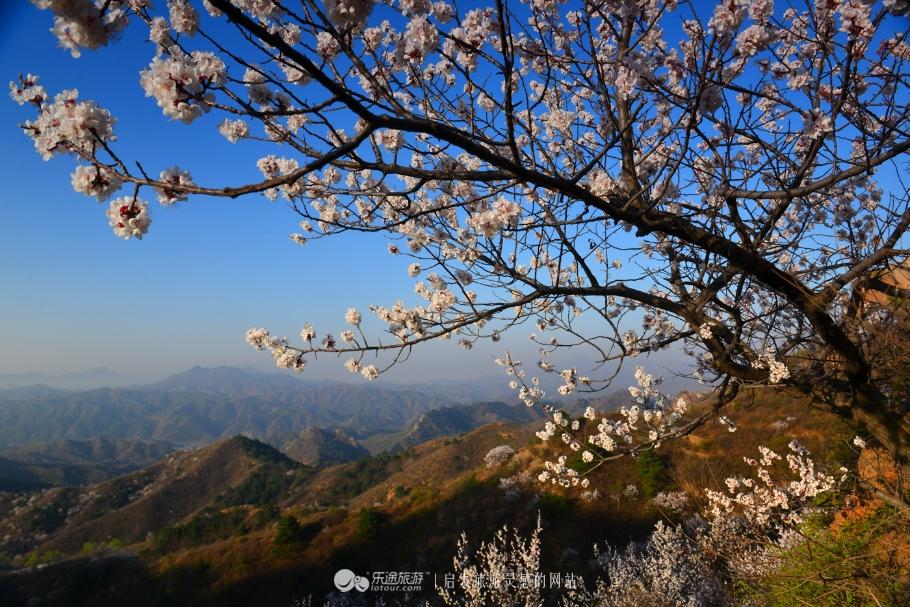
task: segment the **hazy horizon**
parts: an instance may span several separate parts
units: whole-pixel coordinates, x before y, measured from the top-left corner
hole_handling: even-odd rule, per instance
[[[197,369],[211,370],[220,369],[233,369],[292,377],[307,381],[362,385],[368,384],[362,378],[348,374],[337,377],[322,377],[307,373],[299,374],[265,365],[213,365],[197,364],[158,374],[139,374],[122,372],[108,365],[54,373],[44,371],[10,372],[0,369],[0,390],[6,390],[41,385],[67,390],[83,390],[107,387],[120,388],[150,384]],[[378,387],[389,386],[436,386],[442,388],[448,385],[469,384],[478,391],[485,392],[490,396],[503,396],[511,392],[508,386],[509,376],[492,372],[463,378],[453,378],[449,377],[400,380],[385,376],[374,382]],[[665,392],[671,393],[693,388],[697,385],[691,380],[663,374]],[[624,390],[633,382],[634,369],[628,368],[619,374],[613,384],[598,394]],[[549,387],[550,394],[555,396],[555,388],[558,383],[557,377],[543,377],[541,382]],[[654,370],[660,375],[661,368],[654,365]],[[580,392],[577,396],[584,397],[591,393]]]

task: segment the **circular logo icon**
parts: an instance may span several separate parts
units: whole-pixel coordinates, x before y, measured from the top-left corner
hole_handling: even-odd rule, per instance
[[[347,592],[353,589],[363,592],[369,588],[369,581],[366,577],[358,576],[352,571],[348,569],[341,569],[334,575],[334,582],[337,588],[342,592]]]

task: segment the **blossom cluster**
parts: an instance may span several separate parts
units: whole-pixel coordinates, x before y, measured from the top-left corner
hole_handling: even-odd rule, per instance
[[[101,203],[122,187],[122,182],[115,172],[102,165],[79,165],[72,174],[71,181],[74,191],[97,198]]]
[[[525,489],[534,482],[531,474],[525,469],[521,469],[514,475],[507,477],[501,477],[499,480],[499,488],[507,499],[514,499],[519,497]]]
[[[635,374],[637,385],[628,389],[635,405],[620,408],[618,420],[612,420],[602,417],[599,421],[595,432],[588,435],[587,442],[607,452],[614,451],[619,444],[633,445],[638,437],[646,436],[648,442],[659,444],[662,439],[676,430],[679,424],[684,421],[688,405],[684,397],[680,397],[671,403],[667,397],[658,390],[660,380],[645,372],[642,367],[638,367]]]
[[[753,368],[768,369],[768,381],[772,384],[778,384],[790,377],[790,372],[786,364],[776,359],[774,352],[768,348],[760,357],[755,359],[752,363]]]
[[[269,155],[260,159],[257,163],[257,166],[265,178],[269,179],[273,179],[294,174],[298,167],[297,161],[293,159],[284,158],[273,155]],[[300,183],[295,181],[290,181],[277,188],[271,188],[265,191],[266,197],[273,201],[277,198],[279,191],[287,198],[294,196],[299,191]]]
[[[765,446],[759,446],[761,457],[757,460],[745,458],[746,463],[755,470],[755,478],[726,478],[726,492],[705,490],[713,517],[728,517],[737,512],[749,523],[761,527],[773,524],[793,524],[801,521],[802,510],[810,503],[811,499],[834,488],[837,484],[834,477],[818,470],[806,449],[798,441],[791,441],[788,446],[790,453],[785,456],[789,472],[797,477],[788,482],[777,481],[771,474],[775,463],[784,458]]]
[[[564,411],[545,402],[545,392],[541,389],[539,377],[531,377],[528,385],[526,373],[520,367],[521,363],[509,355],[504,359],[496,359],[513,379],[509,386],[519,391],[519,398],[529,407],[540,406],[549,416],[542,429],[535,434],[543,443],[557,438],[573,452],[579,452],[583,463],[592,464],[615,454],[634,453],[646,446],[659,446],[660,442],[677,431],[686,420],[687,402],[682,396],[672,403],[656,388],[661,381],[639,367],[635,375],[637,385],[628,388],[635,404],[628,407],[621,407],[615,420],[599,415],[593,407],[587,407],[582,417],[572,420]],[[547,461],[537,480],[566,487],[577,486],[588,487],[588,480],[573,469],[566,466],[566,456],[561,456],[555,461]],[[588,377],[578,377],[573,368],[560,373],[565,383],[560,388],[560,393],[567,394],[572,391],[563,388],[568,385],[574,387],[578,382],[590,384]]]
[[[226,67],[223,61],[212,52],[202,51],[194,51],[189,54],[178,53],[174,56],[164,57],[155,57],[147,68],[140,73],[140,83],[147,96],[154,98],[165,116],[189,124],[210,110],[214,97],[212,90],[225,84],[227,78]]]
[[[725,603],[726,595],[725,588],[710,559],[679,525],[668,525],[659,520],[650,536],[645,542],[630,545],[623,550],[615,550],[609,547],[597,555],[597,560],[604,568],[610,584],[600,581],[590,604],[642,605],[646,604],[692,606]]]
[[[188,196],[182,188],[191,187],[195,185],[188,171],[183,170],[176,166],[160,172],[159,181],[165,186],[157,188],[159,202],[163,205],[170,205],[180,201],[188,200]]]
[[[509,461],[515,454],[515,450],[511,447],[507,445],[500,445],[489,450],[484,457],[484,463],[489,468],[494,468],[502,465]]]
[[[521,207],[515,202],[500,198],[489,208],[472,214],[467,223],[484,237],[491,238],[508,227],[515,227],[521,212]]]
[[[538,481],[542,483],[548,482],[554,485],[566,488],[571,487],[576,487],[587,488],[590,483],[589,478],[584,478],[574,469],[566,466],[566,456],[559,456],[556,462],[548,461],[544,462],[544,470],[539,473],[538,477]]]
[[[140,240],[148,231],[151,221],[148,211],[148,202],[128,196],[115,199],[110,202],[107,213],[110,225],[116,235],[127,240],[134,237]]]
[[[61,91],[51,101],[36,76],[31,74],[10,85],[11,97],[21,105],[29,103],[39,108],[36,120],[24,122],[23,129],[33,140],[36,148],[46,161],[57,155],[73,155],[92,164],[79,164],[71,175],[71,184],[75,191],[104,202],[121,189],[124,181],[115,164],[104,164],[97,159],[99,150],[107,150],[109,145],[116,140],[114,129],[115,120],[110,113],[93,102],[80,100],[76,90]],[[110,202],[106,214],[114,235],[126,239],[141,239],[148,231],[151,221],[147,203],[135,195],[117,198]],[[172,169],[161,173],[162,183],[178,186],[193,185],[187,173]],[[159,190],[159,199],[164,203],[186,198],[183,193],[165,187]]]
[[[490,540],[482,542],[475,550],[471,549],[466,534],[462,533],[458,542],[456,554],[453,560],[456,588],[440,588],[439,593],[444,604],[450,607],[472,605],[542,605],[542,588],[534,584],[516,584],[516,580],[540,573],[540,533],[542,529],[540,517],[538,517],[537,524],[530,537],[525,539],[516,531],[504,526]]]
[[[289,346],[287,338],[279,338],[271,335],[268,330],[261,328],[252,328],[247,331],[246,336],[247,343],[258,350],[266,349],[270,350],[277,367],[281,368],[292,369],[298,372],[302,372],[306,363],[298,351]]]
[[[91,101],[78,100],[78,91],[74,89],[62,91],[56,95],[52,101],[48,100],[43,88],[37,85],[38,77],[30,75],[18,84],[11,83],[12,96],[22,105],[26,100],[39,106],[39,115],[35,121],[26,121],[23,127],[25,132],[33,139],[36,148],[43,159],[48,160],[55,155],[72,153],[83,158],[93,158],[96,148],[108,144],[116,139],[113,128],[116,121],[110,112]]]
[[[350,28],[362,25],[366,20],[373,8],[374,4],[374,0],[327,0],[325,3],[325,9],[330,20],[337,26],[344,28]]]
[[[143,0],[56,0],[31,0],[40,10],[49,9],[54,15],[54,24],[51,30],[57,38],[61,46],[69,50],[74,58],[81,55],[80,47],[95,50],[105,45],[126,26],[130,9],[144,6]]]
[[[199,17],[197,11],[189,4],[188,0],[168,0],[169,19],[171,26],[176,32],[190,36],[194,35],[197,31]]]
[[[242,138],[249,136],[249,128],[246,122],[242,120],[232,120],[226,119],[219,124],[219,132],[231,143],[235,143]]]
[[[660,491],[651,500],[654,505],[661,509],[676,514],[680,514],[686,511],[692,505],[688,495],[685,491]]]

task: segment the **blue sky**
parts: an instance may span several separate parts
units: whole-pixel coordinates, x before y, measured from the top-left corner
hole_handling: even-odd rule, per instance
[[[105,206],[74,192],[70,186],[71,157],[43,161],[17,125],[35,114],[33,109],[16,105],[5,96],[0,103],[0,136],[4,142],[0,204],[0,374],[42,371],[57,373],[106,366],[135,379],[150,379],[194,365],[249,365],[271,369],[270,356],[250,350],[242,338],[247,327],[264,325],[277,334],[295,338],[304,322],[312,322],[319,332],[341,330],[347,306],[391,305],[399,298],[411,299],[413,281],[406,276],[407,259],[389,256],[382,236],[345,235],[299,247],[288,239],[299,218],[282,202],[269,202],[257,195],[235,200],[196,197],[171,209],[152,204],[152,230],[142,242],[114,238],[104,215]],[[235,185],[260,179],[255,159],[274,151],[255,144],[229,146],[215,129],[222,116],[209,115],[189,126],[165,118],[139,85],[139,73],[155,54],[145,28],[133,23],[118,42],[98,52],[87,51],[77,60],[58,46],[50,28],[52,15],[20,0],[0,7],[0,75],[5,83],[21,73],[37,73],[50,94],[77,87],[81,98],[94,100],[116,116],[117,152],[128,163],[139,160],[151,175],[175,164],[190,171],[198,184]],[[406,381],[498,374],[491,358],[513,348],[526,360],[532,356],[526,327],[500,343],[465,352],[452,341],[426,345],[409,362],[389,375],[388,379]],[[316,377],[349,378],[338,361],[321,361],[308,367],[307,374]],[[677,365],[679,356],[667,353],[648,364],[650,371]],[[554,360],[558,364],[585,366],[584,361]]]
[[[0,137],[4,143],[0,178],[5,185],[0,201],[0,374],[42,371],[57,373],[106,366],[135,379],[153,378],[194,365],[249,365],[272,369],[271,357],[248,348],[242,336],[250,326],[268,326],[274,333],[296,337],[304,322],[335,332],[345,327],[343,317],[348,306],[387,305],[412,292],[413,281],[406,276],[406,259],[391,257],[381,236],[346,235],[300,247],[287,239],[299,220],[284,202],[269,202],[258,195],[237,200],[195,198],[172,209],[153,204],[153,226],[143,242],[114,238],[104,215],[105,207],[71,190],[70,174],[75,165],[71,157],[43,161],[17,125],[33,116],[34,110],[14,104],[4,93],[0,106]],[[134,23],[116,45],[73,59],[50,34],[51,15],[24,2],[3,3],[0,38],[0,75],[5,83],[26,72],[37,74],[50,94],[77,87],[81,98],[96,100],[116,117],[117,153],[129,162],[139,159],[152,175],[175,164],[190,170],[198,184],[237,184],[259,179],[255,150],[229,146],[214,128],[221,117],[207,116],[190,127],[167,119],[140,88],[138,73],[155,54],[143,28]],[[491,360],[509,347],[527,350],[528,329],[515,332],[514,341],[465,352],[453,342],[425,345],[411,361],[388,374],[387,379],[405,381],[498,374]],[[307,376],[349,378],[338,360],[308,365]]]
[[[44,162],[17,125],[32,114],[4,96],[0,106],[0,137],[3,141],[2,181],[5,185],[0,204],[0,335],[0,372],[69,371],[104,365],[128,374],[155,376],[195,364],[227,364],[272,365],[269,356],[253,352],[242,339],[247,327],[267,325],[277,333],[295,337],[305,320],[323,328],[342,329],[346,306],[393,302],[394,293],[412,290],[401,260],[390,258],[381,238],[338,238],[301,247],[287,240],[298,219],[283,202],[270,203],[258,196],[233,201],[196,198],[176,208],[154,207],[152,232],[141,242],[113,238],[101,205],[73,191],[69,182],[74,163],[69,157]],[[36,73],[50,92],[77,87],[82,98],[94,99],[117,116],[118,150],[125,159],[138,160],[153,174],[174,164],[189,168],[199,183],[237,183],[258,178],[254,154],[236,154],[216,132],[214,118],[189,126],[167,120],[139,86],[138,73],[155,54],[151,44],[143,42],[143,28],[132,26],[116,46],[75,59],[55,45],[49,13],[18,2],[13,6],[4,3],[2,23],[10,24],[0,43],[0,71],[6,83],[21,72]],[[435,349],[461,371],[471,374],[490,372],[489,361],[461,354],[451,343]],[[434,366],[415,364],[395,376],[404,379],[432,371]],[[314,375],[343,375],[339,363],[314,369]]]
[[[283,203],[252,196],[236,200],[196,197],[171,209],[152,204],[153,226],[144,241],[124,241],[112,235],[104,214],[105,207],[71,190],[72,158],[43,161],[17,125],[35,114],[33,109],[16,105],[4,94],[0,106],[0,136],[4,142],[0,172],[4,187],[0,200],[0,373],[70,372],[104,365],[135,379],[153,378],[194,365],[248,365],[271,368],[269,355],[253,352],[242,339],[246,328],[264,325],[277,334],[296,337],[304,322],[312,322],[320,333],[344,329],[343,314],[349,305],[365,311],[369,304],[391,305],[398,299],[412,300],[413,281],[406,276],[407,259],[389,256],[382,236],[351,234],[299,246],[287,239],[300,219]],[[175,164],[190,171],[198,184],[237,185],[260,179],[255,160],[275,150],[247,142],[230,147],[215,129],[222,116],[211,114],[189,126],[167,119],[139,86],[139,73],[155,54],[144,27],[133,23],[118,42],[98,52],[86,51],[78,60],[59,47],[49,30],[52,15],[20,0],[0,4],[0,79],[6,82],[25,72],[37,74],[50,94],[77,87],[82,98],[95,100],[118,118],[116,152],[128,163],[139,160],[152,175]],[[491,359],[512,348],[525,360],[532,357],[528,336],[530,325],[500,343],[463,351],[453,341],[423,346],[412,360],[389,375],[388,379],[404,381],[486,375],[498,372]],[[309,376],[348,378],[338,361],[322,361],[307,368]],[[680,355],[665,353],[647,364],[650,370],[679,366]],[[583,357],[553,362],[586,368]]]

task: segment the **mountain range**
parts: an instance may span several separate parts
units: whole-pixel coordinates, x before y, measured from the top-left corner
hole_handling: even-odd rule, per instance
[[[524,423],[541,419],[538,411],[500,401],[462,402],[468,398],[494,392],[496,387],[468,386],[451,399],[444,396],[448,384],[426,392],[386,382],[349,384],[329,381],[302,380],[293,375],[230,367],[196,367],[151,384],[81,390],[66,390],[43,384],[0,389],[0,490],[32,490],[50,486],[77,485],[103,481],[149,464],[177,448],[199,447],[230,436],[241,435],[261,439],[301,462],[321,466],[356,460],[383,451],[400,451],[437,437],[463,433],[490,422]]]
[[[217,368],[198,367],[156,383],[126,388],[107,388],[70,392],[34,388],[30,393],[23,388],[0,392],[0,448],[28,442],[51,442],[70,439],[121,438],[163,441],[182,446],[206,444],[219,438],[240,434],[280,441],[291,439],[308,427],[341,427],[357,439],[385,432],[397,432],[418,415],[435,408],[453,404],[448,400],[405,389],[393,390],[362,384],[303,382],[292,376],[225,367]]]
[[[562,451],[559,445],[538,440],[533,434],[539,423],[495,423],[345,463],[315,467],[294,460],[264,442],[241,436],[220,439],[203,447],[173,451],[142,469],[94,484],[19,492],[0,492],[0,604],[78,607],[101,605],[305,605],[334,591],[333,577],[340,568],[365,573],[390,570],[432,572],[416,599],[433,599],[433,578],[448,575],[462,530],[475,547],[507,523],[527,535],[539,519],[545,531],[540,547],[541,570],[590,574],[598,564],[589,551],[592,542],[604,542],[617,549],[648,534],[656,521],[672,517],[649,500],[658,491],[702,488],[714,476],[744,475],[753,444],[783,445],[796,438],[821,460],[836,463],[853,431],[826,412],[811,410],[784,394],[758,394],[727,405],[740,429],[733,435],[720,423],[708,424],[682,440],[662,445],[645,467],[629,457],[595,466],[586,473],[596,491],[565,489],[534,479]],[[412,432],[439,424],[438,431],[476,422],[488,416],[514,415],[508,404],[478,403],[474,408],[444,407],[423,413],[405,430]],[[353,437],[337,428],[303,431],[319,444],[357,448]],[[64,453],[109,453],[115,445],[90,447],[81,444],[56,447]],[[486,454],[507,445],[515,454],[506,461],[490,465]],[[801,416],[799,425],[783,430],[771,422],[778,416]],[[575,470],[587,469],[580,456],[572,456],[565,464]],[[713,403],[694,401],[694,413],[708,411]],[[124,452],[141,451],[123,444]]]
[[[385,451],[399,452],[438,437],[464,433],[494,421],[520,425],[544,418],[540,410],[498,400],[463,401],[472,397],[495,392],[495,383],[490,379],[487,387],[470,385],[459,391],[452,385],[424,384],[428,392],[386,382],[349,384],[329,381],[302,380],[293,375],[230,367],[195,367],[151,384],[74,391],[41,384],[0,390],[0,490],[31,490],[54,486],[79,485],[104,481],[147,465],[177,448],[196,448],[236,434],[262,440],[307,465],[322,466],[352,461]],[[611,409],[627,399],[620,393],[599,399],[600,408]],[[589,401],[577,399],[566,406],[576,412]],[[444,388],[451,388],[456,398],[446,398]]]

